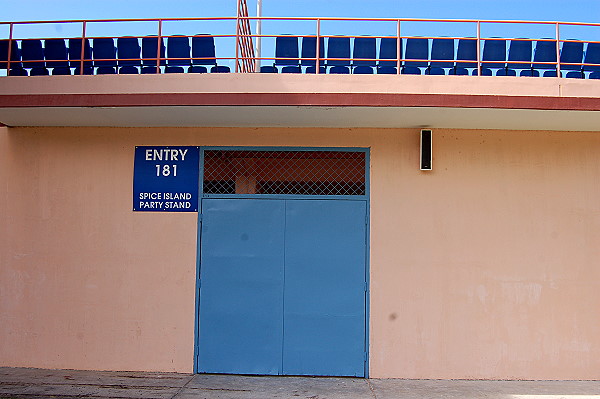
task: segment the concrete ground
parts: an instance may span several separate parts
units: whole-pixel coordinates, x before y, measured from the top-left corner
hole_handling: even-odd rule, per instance
[[[202,399],[269,399],[274,398],[309,399],[476,399],[600,399],[600,381],[494,381],[438,380],[367,379],[347,378],[279,377],[265,377],[135,372],[107,372],[13,368],[0,368],[0,398],[87,398]]]

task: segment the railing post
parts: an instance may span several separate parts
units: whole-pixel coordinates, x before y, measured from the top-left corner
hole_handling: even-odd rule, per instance
[[[477,21],[477,76],[481,76],[481,21]]]
[[[247,55],[245,63],[246,65],[245,72],[255,72],[256,66],[256,56],[255,54],[253,38],[251,30],[251,22],[249,18],[248,6],[246,0],[243,0],[244,21],[245,33],[247,36],[245,42],[245,44]]]
[[[397,49],[396,47],[397,55],[397,74],[401,73],[401,63],[402,56],[401,52],[402,48],[401,27],[401,23],[400,19],[398,19],[397,24]]]
[[[84,66],[85,48],[86,28],[87,21],[83,21],[82,28],[82,37],[80,59],[80,75],[84,75]]]
[[[321,20],[317,18],[317,22],[316,49],[315,47],[316,51],[315,57],[316,55],[315,64],[316,67],[315,74],[319,74],[320,72],[320,47],[321,27]]]
[[[260,72],[260,68],[262,60],[261,61],[262,55],[261,57],[262,51],[262,0],[257,0],[257,12],[256,33],[257,37],[256,38],[256,49],[255,68],[255,72]]]
[[[159,74],[160,72],[161,53],[162,47],[162,19],[158,19],[157,50],[157,57],[156,55],[157,60],[156,73]]]
[[[8,56],[7,63],[7,76],[10,76],[10,72],[12,53],[13,32],[13,28],[14,24],[10,22],[9,29],[9,34],[8,51],[7,58]]]
[[[481,66],[481,22],[477,20],[477,68],[478,76],[481,76],[482,69]]]
[[[557,65],[556,63],[557,68],[556,69],[557,73],[557,77],[561,78],[560,58],[560,29],[559,27],[560,25],[557,21],[556,26],[556,51]]]
[[[236,73],[239,72],[239,57],[240,35],[240,16],[241,0],[237,0],[236,26],[236,45],[235,64],[235,68],[234,70]]]
[[[240,50],[241,54],[241,72],[243,73],[247,72],[247,61],[248,57],[247,50],[246,45],[247,47],[247,29],[246,25],[247,19],[244,18],[248,15],[245,7],[246,5],[245,0],[241,0],[240,5],[240,30],[241,38],[240,36],[241,48]]]

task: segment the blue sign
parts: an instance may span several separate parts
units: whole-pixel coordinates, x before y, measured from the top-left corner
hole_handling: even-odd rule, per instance
[[[133,211],[162,212],[198,212],[199,172],[199,147],[151,146],[136,146],[135,151],[133,189]]]

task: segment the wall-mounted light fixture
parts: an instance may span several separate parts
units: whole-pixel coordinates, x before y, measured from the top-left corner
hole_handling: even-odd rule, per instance
[[[432,170],[432,130],[421,130],[420,145],[420,169],[424,171],[428,171]]]

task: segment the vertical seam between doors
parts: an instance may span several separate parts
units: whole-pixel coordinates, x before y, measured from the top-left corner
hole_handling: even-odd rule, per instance
[[[284,365],[285,331],[285,303],[286,265],[286,241],[287,219],[287,200],[283,200],[284,210],[283,236],[283,252],[282,267],[283,273],[282,296],[282,336],[281,359],[281,375],[285,375],[284,370]]]
[[[367,288],[365,295],[365,329],[364,333],[365,341],[365,353],[366,359],[364,363],[364,370],[363,377],[368,379],[370,376],[370,317],[371,313],[370,308],[371,271],[370,257],[371,251],[370,239],[371,239],[370,229],[371,225],[371,197],[370,193],[371,185],[371,146],[365,150],[365,193],[366,197],[365,202],[365,212],[367,220],[365,228],[365,281]]]

